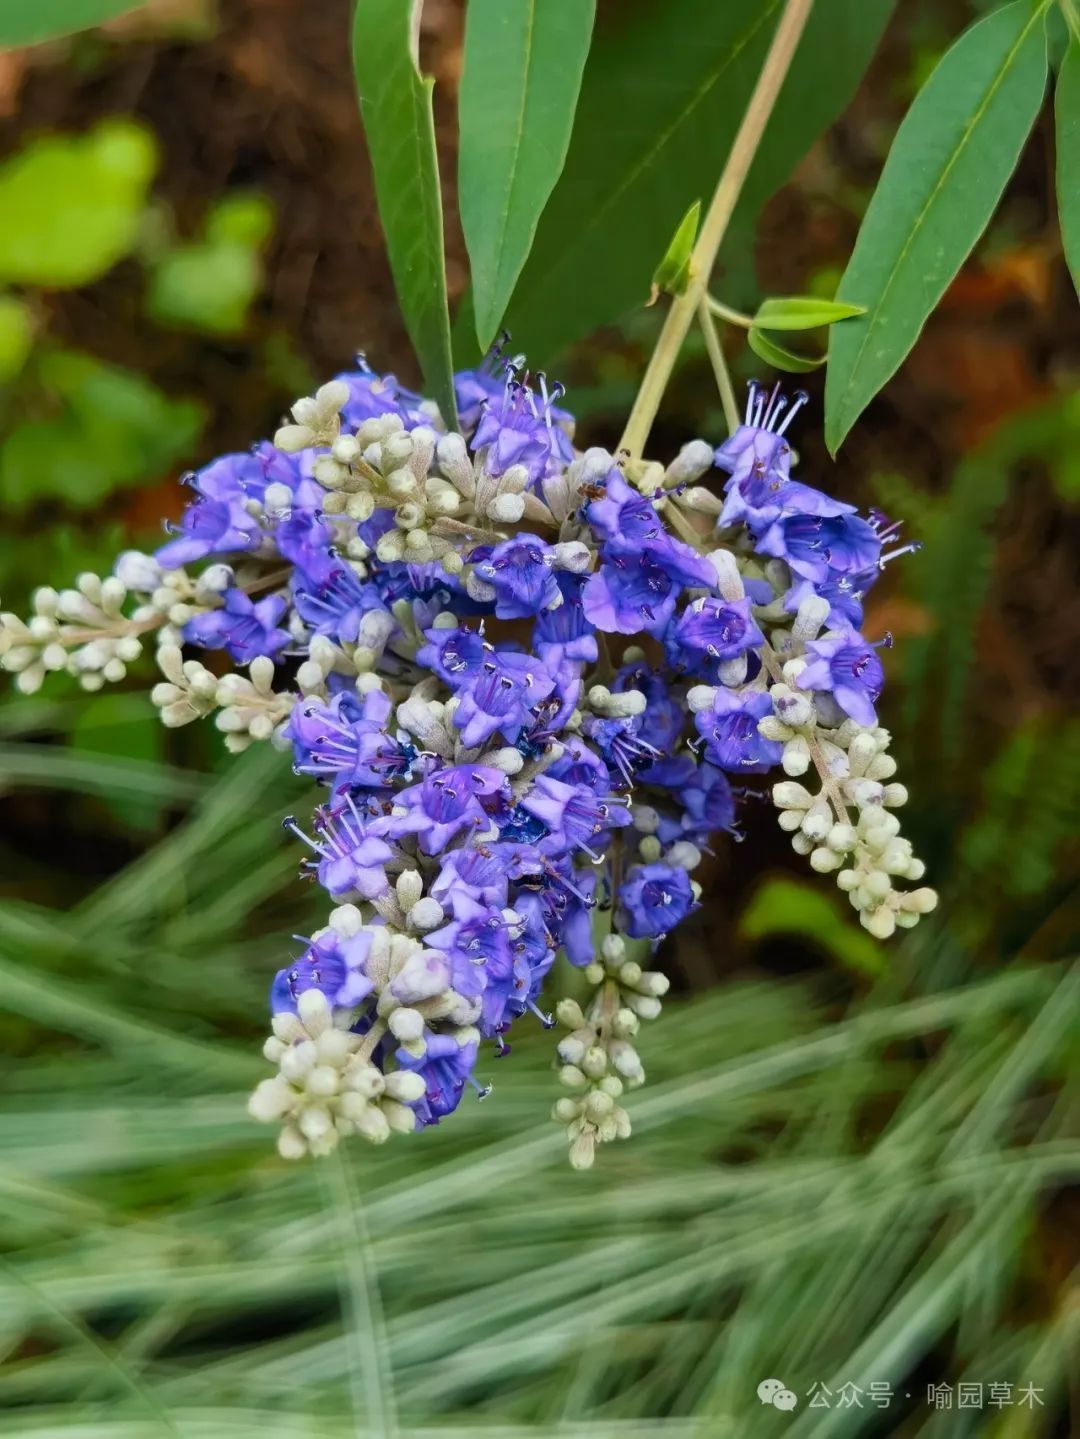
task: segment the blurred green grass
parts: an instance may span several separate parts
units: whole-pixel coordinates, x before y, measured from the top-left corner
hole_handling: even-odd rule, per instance
[[[0,905],[0,1003],[18,1022],[20,1058],[7,1063],[0,1137],[5,1234],[0,1311],[0,1433],[27,1435],[313,1436],[436,1434],[664,1435],[905,1433],[1038,1435],[1065,1393],[1066,1359],[1080,1316],[1066,1290],[1055,1308],[1025,1302],[1049,1195],[1080,1173],[1074,1094],[1066,1082],[1080,971],[1062,962],[1011,965],[981,977],[946,923],[923,926],[891,953],[888,972],[840,1008],[821,979],[736,981],[668,1008],[642,1045],[651,1082],[631,1100],[635,1136],[586,1176],[567,1170],[561,1135],[545,1118],[553,1094],[549,1036],[531,1034],[493,1072],[495,1093],[430,1134],[294,1168],[244,1112],[245,1091],[262,1070],[257,1054],[266,978],[285,935],[248,936],[249,914],[281,887],[294,857],[268,845],[287,780],[283,757],[256,750],[216,781],[171,796],[192,808],[165,838],[70,911],[8,901]],[[1046,1411],[940,1416],[903,1400],[884,1430],[860,1409],[775,1414],[756,1405],[756,1383],[775,1372],[803,1397],[812,1383],[909,1383],[925,1363],[948,1366],[930,1377],[1029,1380],[1044,1390]],[[80,758],[86,787],[113,782],[117,761]]]

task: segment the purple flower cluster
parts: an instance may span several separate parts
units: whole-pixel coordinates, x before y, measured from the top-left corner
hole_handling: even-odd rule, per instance
[[[784,562],[791,579],[781,601],[788,614],[796,614],[807,599],[826,600],[829,635],[807,647],[812,659],[798,679],[799,687],[830,696],[842,713],[862,725],[876,725],[875,705],[885,680],[880,662],[860,632],[864,597],[889,561],[920,547],[915,543],[883,550],[900,528],[875,511],[865,520],[851,506],[790,478],[792,452],[785,437],[788,425],[807,398],[801,391],[789,408],[777,386],[770,393],[752,383],[744,423],[716,452],[716,465],[728,474],[718,528],[745,527],[757,554]],[[748,706],[761,705],[756,696],[734,708],[730,696],[718,696],[719,715],[699,718],[699,730],[717,758],[725,752],[733,758],[743,734],[745,768],[763,769],[780,757],[764,753]]]
[[[722,501],[700,487],[695,507],[717,516],[712,535],[675,507],[712,452],[699,441],[665,472],[574,450],[560,392],[499,357],[455,378],[462,431],[446,433],[434,406],[361,365],[300,402],[274,441],[217,460],[189,478],[193,499],[157,556],[123,556],[115,577],[63,600],[79,623],[104,626],[93,660],[110,679],[139,648],[134,636],[157,624],[164,682],[153,693],[167,725],[213,712],[233,749],[269,737],[323,793],[310,825],[285,824],[308,849],[303,869],[330,897],[330,920],[273,979],[271,1057],[281,1068],[256,1103],[261,1118],[284,1118],[282,1153],[326,1152],[341,1134],[428,1126],[454,1109],[486,1053],[505,1051],[508,1028],[528,1011],[544,1021],[543,984],[559,950],[616,993],[559,1048],[582,1059],[609,1044],[615,1068],[604,1081],[566,1061],[569,1082],[601,1086],[571,1107],[571,1139],[618,1138],[629,1122],[612,1100],[641,1073],[626,1036],[657,1008],[662,978],[624,961],[626,940],[653,947],[694,909],[700,889],[690,877],[719,832],[736,830],[734,775],[805,772],[814,725],[873,727],[884,674],[875,647],[860,634],[863,598],[885,563],[911,545],[882,553],[898,528],[792,479],[787,427],[801,404],[752,387],[745,423],[714,455],[727,477]],[[856,830],[825,821],[800,785],[777,786],[806,853],[829,832],[841,855]],[[886,804],[890,769],[874,738],[850,778],[857,804]],[[895,874],[914,872],[914,859],[875,813],[866,829]],[[855,899],[875,913],[885,889],[852,871]],[[116,618],[127,590],[139,600],[132,619]],[[18,654],[30,665],[34,635],[23,627]],[[227,673],[226,655],[251,677]]]

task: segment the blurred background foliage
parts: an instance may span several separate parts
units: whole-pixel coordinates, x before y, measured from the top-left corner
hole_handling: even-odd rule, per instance
[[[244,1091],[259,1074],[266,986],[293,934],[316,922],[276,822],[302,795],[279,755],[254,752],[227,764],[213,730],[162,731],[135,686],[91,698],[63,685],[0,706],[0,772],[5,812],[0,889],[0,1194],[6,1218],[0,1268],[0,1433],[103,1438],[518,1433],[601,1436],[1062,1435],[1080,1429],[1080,1400],[1066,1377],[1078,1334],[1076,1172],[1075,815],[1080,804],[1076,695],[1075,531],[1080,478],[1077,314],[1050,202],[1054,131],[1043,114],[994,222],[902,370],[857,425],[834,469],[812,420],[800,427],[801,467],[811,482],[898,515],[925,546],[875,588],[866,626],[895,634],[886,704],[913,797],[907,827],[943,896],[935,919],[883,949],[851,922],[833,889],[808,879],[763,806],[746,798],[742,844],[725,839],[708,865],[706,904],[663,951],[680,995],[642,1044],[650,1081],[631,1107],[636,1137],[587,1175],[569,1173],[550,1125],[549,1040],[537,1033],[497,1067],[494,1096],[417,1141],[297,1169],[285,1167],[244,1114]],[[292,399],[364,347],[375,365],[415,381],[381,244],[349,68],[347,0],[156,0],[73,37],[0,54],[0,591],[19,610],[33,585],[108,566],[118,547],[149,542],[182,504],[181,472],[269,432]],[[773,194],[810,134],[778,135],[778,173],[761,181],[722,256],[721,298],[746,307],[767,294],[833,294],[898,119],[933,62],[980,5],[904,0],[838,38],[877,53],[846,110]],[[584,442],[614,444],[660,320],[641,305],[589,336],[591,289],[573,349],[533,356],[567,381]],[[445,177],[453,174],[462,5],[426,0],[421,38]],[[658,455],[724,426],[706,355],[691,343],[650,448]],[[923,1402],[928,1382],[1038,1384],[1044,1405],[935,1413]],[[592,156],[559,204],[629,303],[618,235],[595,229],[587,183]],[[617,59],[638,45],[652,0],[599,4],[598,38]],[[808,1388],[890,1381],[892,1406],[807,1409]],[[758,1406],[756,1383],[776,1373],[801,1396],[793,1416]],[[448,183],[448,285],[460,299],[468,277]],[[700,116],[663,162],[699,165],[711,131]],[[543,349],[547,313],[541,285],[521,305]],[[686,203],[655,217],[657,260]],[[686,56],[694,51],[693,5],[676,7]],[[568,309],[581,268],[551,282]],[[730,362],[743,379],[761,363],[734,345]],[[607,132],[598,118],[582,144],[603,154]],[[605,113],[604,73],[582,101]],[[819,129],[849,95],[822,98]]]

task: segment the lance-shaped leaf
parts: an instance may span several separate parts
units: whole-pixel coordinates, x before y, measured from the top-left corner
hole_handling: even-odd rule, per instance
[[[1016,0],[968,29],[942,58],[901,124],[839,288],[840,299],[865,306],[868,313],[831,331],[826,389],[826,440],[834,454],[863,409],[901,365],[935,305],[984,230],[1012,172],[1039,109],[1047,77],[1043,18],[1048,3]]]
[[[684,294],[690,278],[690,261],[699,226],[701,203],[699,199],[694,201],[683,217],[662,259],[653,274],[648,304],[653,305],[661,292],[676,295]]]
[[[813,297],[768,298],[762,302],[753,318],[753,324],[760,329],[793,331],[813,329],[832,325],[866,312],[862,306],[824,300]]]
[[[772,367],[788,373],[808,373],[818,368],[825,363],[825,355],[816,357],[797,354],[774,341],[768,334],[754,326],[749,330],[747,338],[751,349],[763,360]]]
[[[1080,292],[1080,39],[1073,37],[1058,75],[1055,99],[1057,154],[1057,200],[1064,251],[1076,288]]]
[[[595,11],[595,0],[469,0],[460,99],[459,201],[463,228],[470,257],[476,330],[481,348],[487,348],[494,337],[533,242],[537,223],[565,162]]]
[[[421,0],[357,0],[352,48],[362,116],[372,163],[378,207],[401,311],[427,384],[449,425],[456,425],[444,256],[443,225],[432,110],[433,81],[420,76],[415,49]]]
[[[11,48],[32,45],[101,25],[128,11],[138,8],[142,0],[0,0],[0,48]]]
[[[541,219],[534,244],[506,317],[516,347],[526,351],[535,365],[549,365],[567,344],[643,303],[656,262],[669,243],[674,217],[684,214],[695,197],[713,193],[783,7],[782,0],[730,0],[705,5],[699,0],[637,0],[608,7],[600,13],[586,66],[571,143],[564,170]],[[785,180],[816,137],[842,111],[870,59],[893,6],[893,0],[816,0],[792,65],[752,165],[732,228],[742,232],[761,204]]]

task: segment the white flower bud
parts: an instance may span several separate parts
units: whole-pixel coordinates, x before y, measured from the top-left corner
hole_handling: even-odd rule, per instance
[[[808,810],[813,802],[812,795],[801,785],[791,781],[784,781],[774,785],[772,791],[773,802],[779,808],[787,810],[796,809]]]
[[[410,910],[407,917],[409,928],[420,932],[427,932],[437,928],[444,920],[444,910],[437,900],[432,897],[428,896],[418,899]]]
[[[289,453],[295,453],[312,446],[315,442],[316,437],[314,432],[308,425],[299,423],[282,426],[276,431],[273,442],[276,448]]]
[[[593,553],[589,546],[581,541],[558,542],[554,547],[554,561],[555,567],[579,574],[584,573],[589,569]]]
[[[712,708],[717,691],[716,687],[702,684],[692,686],[687,693],[687,703],[691,713],[695,714],[704,712]]]
[[[680,484],[687,484],[705,474],[713,467],[715,455],[713,447],[703,439],[696,439],[687,442],[682,446],[676,459],[669,465],[665,474],[665,482],[669,487]]]
[[[488,515],[498,523],[511,524],[517,523],[523,516],[525,508],[525,501],[521,494],[504,494],[494,496],[488,507]]]
[[[745,587],[734,555],[728,549],[718,549],[711,552],[707,557],[717,574],[717,585],[722,597],[729,602],[737,601],[745,597]]]
[[[128,590],[135,591],[142,594],[152,594],[161,583],[162,569],[158,562],[152,557],[135,550],[127,550],[120,555],[114,565],[114,573]]]

